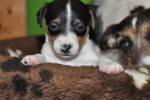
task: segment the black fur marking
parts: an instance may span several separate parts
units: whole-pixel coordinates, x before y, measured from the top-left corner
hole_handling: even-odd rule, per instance
[[[43,95],[43,91],[42,86],[37,83],[33,83],[31,88],[31,92],[32,91],[34,95],[41,97]]]
[[[144,10],[144,7],[142,6],[137,6],[139,7],[135,7],[132,11],[131,9],[130,14],[133,14],[139,11]]]
[[[18,75],[16,75],[12,77],[12,81],[14,85],[16,90],[20,95],[20,96],[24,96],[27,92],[28,83],[27,82],[23,77],[17,74]]]
[[[11,71],[15,72],[19,71],[25,73],[30,71],[29,68],[31,67],[27,66],[26,66],[19,62],[22,60],[19,58],[14,58],[16,57],[13,58],[6,61],[1,64],[1,69],[5,72],[11,72]]]
[[[74,22],[75,19],[80,19],[85,26],[86,27],[90,25],[89,22],[90,24],[90,18],[89,7],[81,2],[80,0],[66,0],[61,0],[61,3],[60,0],[54,0],[53,2],[45,4],[39,11],[37,15],[38,21],[38,22],[42,27],[42,21],[44,16],[45,16],[46,22],[46,24],[48,27],[49,34],[52,36],[55,36],[59,34],[64,34],[65,36],[66,32],[66,27],[67,27],[66,25],[67,21],[66,14],[67,14],[66,10],[66,6],[68,3],[68,1],[70,1],[71,5],[71,7],[72,11],[71,9],[72,14],[71,23]],[[57,31],[55,31],[50,28],[51,24],[56,18],[59,18],[61,21],[62,22],[58,25],[56,26],[58,27]],[[78,32],[78,31],[74,29],[74,25],[72,23],[71,25],[71,29],[70,27],[71,31],[72,31],[78,36],[83,37],[85,35],[86,31],[86,29],[81,32]]]
[[[43,27],[43,19],[45,15],[46,9],[48,5],[47,3],[38,11],[37,16],[37,21],[40,26]]]
[[[39,72],[39,74],[43,82],[49,82],[52,77],[54,76],[52,74],[49,70],[43,69]]]
[[[145,38],[148,42],[150,45],[150,29],[149,29],[146,34]]]
[[[102,37],[103,33],[103,29],[101,28],[103,28],[103,24],[100,17],[97,17],[95,20],[95,27],[94,31],[91,27],[89,35],[90,39],[94,41],[97,45],[99,45],[101,37]]]

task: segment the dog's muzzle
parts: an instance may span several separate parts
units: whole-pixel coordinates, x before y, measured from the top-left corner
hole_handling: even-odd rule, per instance
[[[66,54],[71,52],[70,51],[70,50],[72,46],[69,44],[64,44],[62,50],[61,48],[61,52]]]

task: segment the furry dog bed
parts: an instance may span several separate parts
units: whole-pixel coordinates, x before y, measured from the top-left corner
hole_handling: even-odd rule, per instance
[[[0,54],[3,54],[12,56],[17,56],[15,55],[13,53],[17,54],[16,53],[17,49],[18,50],[22,53],[20,55],[16,55],[20,57],[24,57],[23,56],[32,54],[39,53],[42,47],[42,43],[43,44],[45,40],[45,36],[43,35],[41,36],[34,36],[26,37],[16,38],[5,40],[1,40],[0,43]]]
[[[29,66],[25,66],[20,63],[21,58],[10,57],[6,56],[0,55],[0,100],[114,100],[119,99],[134,100],[149,99],[150,95],[150,73],[149,75],[150,67],[146,66],[141,68],[137,66],[124,66],[125,70],[126,71],[118,75],[107,75],[101,72],[100,72],[98,67],[88,67],[84,66],[80,67],[73,67],[56,64],[49,63],[40,65],[35,67]],[[29,48],[27,49],[31,49],[33,48]],[[36,52],[35,50],[33,53]],[[27,42],[26,40],[25,43]]]

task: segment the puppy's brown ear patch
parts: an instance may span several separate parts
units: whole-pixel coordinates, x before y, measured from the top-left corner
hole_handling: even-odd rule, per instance
[[[89,12],[91,16],[91,21],[92,27],[94,30],[95,26],[95,19],[93,11],[90,10]]]
[[[108,27],[104,33],[104,34],[101,39],[100,43],[100,47],[103,51],[104,50],[115,48],[117,47],[117,34],[115,26],[117,25],[113,25],[109,27]]]

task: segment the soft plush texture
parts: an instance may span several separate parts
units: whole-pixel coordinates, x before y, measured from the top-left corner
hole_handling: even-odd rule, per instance
[[[100,72],[98,67],[89,67],[85,66],[79,67],[64,66],[64,65],[48,63],[33,67],[31,66],[25,66],[20,63],[21,58],[9,57],[5,55],[0,55],[0,100],[114,100],[118,99],[135,100],[145,100],[149,98],[150,96],[150,73],[149,75],[150,67],[146,66],[142,68],[138,66],[124,66],[125,72],[122,73],[118,75],[107,75],[101,72]],[[30,41],[25,41],[25,43],[28,42],[27,47],[31,47],[28,45],[31,45]],[[33,49],[32,48],[28,48],[29,50]],[[17,48],[18,50],[19,48],[19,44]],[[37,51],[32,52],[35,53],[39,51]],[[34,38],[36,37],[32,37],[30,38]],[[18,39],[18,43],[20,43]],[[35,47],[36,49],[36,45],[35,43]],[[22,51],[23,53],[23,48]],[[25,52],[28,53],[30,52]]]
[[[133,68],[130,66],[123,67],[127,70],[132,69],[137,70],[137,74],[138,72],[142,75],[138,77],[143,77],[143,75],[147,75],[148,77],[147,84],[143,84],[143,86],[140,90],[138,87],[137,88],[133,82],[134,81],[131,74],[131,76],[125,73],[124,72],[119,75],[107,75],[100,72],[98,67],[85,67],[87,66],[79,67],[75,67],[65,66],[57,64],[50,64],[52,63],[40,65],[35,67],[27,66],[22,65],[20,62],[21,59],[17,58],[8,58],[4,56],[1,56],[0,59],[0,99],[3,100],[7,99],[8,100],[18,100],[22,99],[24,100],[28,99],[33,100],[44,100],[79,100],[103,100],[103,99],[107,100],[120,99],[124,99],[128,100],[130,99],[135,100],[148,99],[150,95],[150,84],[149,86],[150,75],[143,72],[139,72],[137,66],[132,66]],[[150,72],[150,67],[149,70]]]
[[[22,57],[24,57],[22,56],[38,53],[40,53],[40,51],[45,40],[45,36],[43,35],[39,36],[31,36],[27,37],[15,38],[7,40],[1,40],[0,43],[0,54],[10,55],[9,54],[8,49],[9,49],[15,53],[16,53],[16,50],[19,50],[23,53],[19,56]]]

